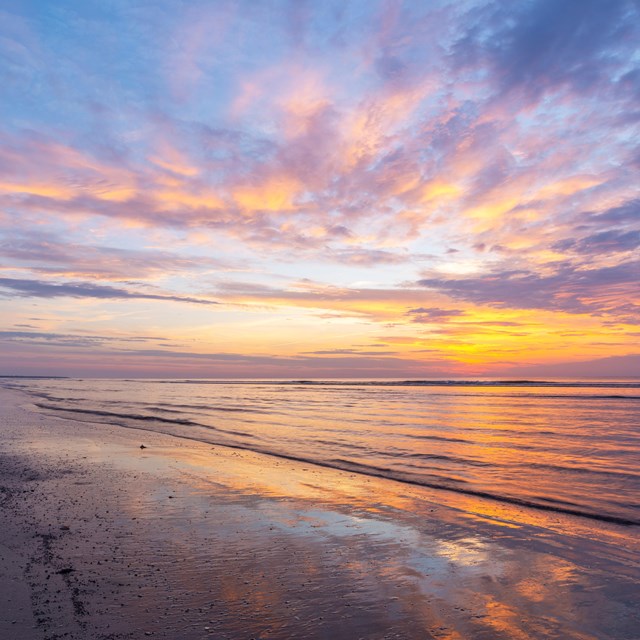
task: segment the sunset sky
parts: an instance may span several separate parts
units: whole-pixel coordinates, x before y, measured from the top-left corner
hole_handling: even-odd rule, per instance
[[[184,377],[281,377],[640,376],[640,7],[636,0],[396,1],[0,0],[0,374]]]

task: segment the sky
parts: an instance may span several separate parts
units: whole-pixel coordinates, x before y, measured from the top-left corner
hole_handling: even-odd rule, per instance
[[[359,378],[640,376],[640,2],[636,0],[419,0],[412,1],[304,0],[0,0],[0,375],[258,378]]]

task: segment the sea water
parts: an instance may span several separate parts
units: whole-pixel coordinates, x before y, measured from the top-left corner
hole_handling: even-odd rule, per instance
[[[640,382],[618,381],[591,382],[575,381],[515,381],[379,380],[271,381],[75,379],[5,379],[2,384],[30,392],[39,410],[87,422],[106,423],[222,445],[460,493],[626,525],[640,525]]]

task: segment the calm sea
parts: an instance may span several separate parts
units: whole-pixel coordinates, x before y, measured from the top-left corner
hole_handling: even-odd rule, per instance
[[[279,381],[12,379],[2,383],[31,392],[39,409],[70,418],[159,432],[219,445],[225,445],[411,483],[624,524],[640,524],[640,382],[586,382],[360,381]]]

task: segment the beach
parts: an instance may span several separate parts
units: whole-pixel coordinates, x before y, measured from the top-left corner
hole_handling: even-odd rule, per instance
[[[333,638],[482,639],[533,638],[634,640],[640,637],[640,581],[638,528],[411,484],[145,430],[48,415],[34,407],[33,398],[18,390],[0,388],[0,637],[16,640],[162,638],[166,639]]]

